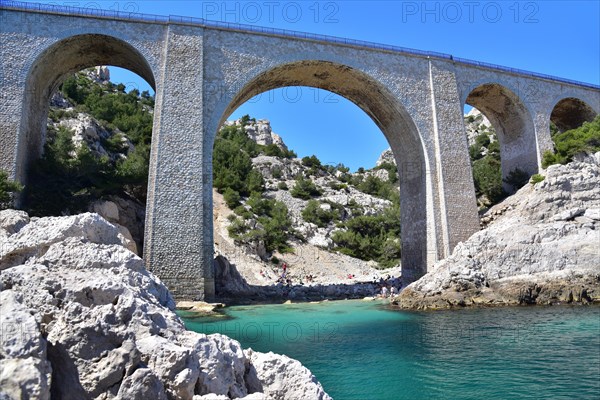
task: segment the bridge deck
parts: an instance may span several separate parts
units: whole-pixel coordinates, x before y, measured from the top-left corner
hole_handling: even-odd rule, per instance
[[[421,57],[425,57],[453,61],[454,63],[496,70],[508,73],[547,80],[555,82],[587,87],[594,89],[600,89],[600,85],[584,82],[493,64],[455,57],[449,54],[414,49],[359,40],[281,29],[264,27],[245,24],[232,23],[209,20],[201,18],[180,16],[168,16],[131,12],[127,12],[49,4],[32,3],[8,0],[0,0],[0,9],[5,9],[57,14],[84,17],[125,20],[124,21],[160,24],[170,24],[189,25],[217,29],[283,37],[327,43],[403,54]]]

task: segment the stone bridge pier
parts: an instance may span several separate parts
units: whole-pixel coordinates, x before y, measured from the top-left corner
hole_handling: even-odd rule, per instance
[[[388,140],[400,170],[402,266],[405,284],[421,277],[435,262],[450,255],[455,246],[480,228],[463,117],[464,104],[474,105],[486,115],[498,132],[504,176],[517,167],[533,174],[539,170],[543,152],[552,149],[549,126],[551,120],[562,130],[592,119],[600,110],[600,90],[597,86],[458,59],[445,55],[310,35],[218,24],[194,19],[102,12],[39,5],[34,9],[21,3],[6,1],[0,7],[0,165],[11,177],[27,184],[27,167],[42,152],[50,95],[71,72],[98,65],[117,65],[139,74],[155,88],[156,96],[149,178],[144,257],[148,268],[161,278],[178,299],[208,299],[214,296],[212,208],[212,148],[218,128],[235,109],[258,93],[287,86],[306,86],[328,90],[352,101],[373,119]]]

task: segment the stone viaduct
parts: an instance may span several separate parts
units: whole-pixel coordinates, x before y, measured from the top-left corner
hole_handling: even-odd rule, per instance
[[[3,1],[0,5],[0,167],[12,177],[26,183],[28,163],[40,155],[44,141],[49,98],[68,74],[97,65],[116,65],[139,74],[156,89],[156,98],[148,193],[144,258],[148,267],[164,281],[178,299],[210,298],[214,294],[212,214],[212,146],[218,128],[237,107],[259,93],[284,86],[310,86],[334,92],[355,103],[372,118],[387,138],[399,166],[402,223],[403,273],[407,282],[422,276],[435,261],[448,256],[456,245],[480,229],[463,118],[463,104],[473,105],[485,114],[498,132],[504,176],[516,166],[532,174],[538,171],[542,153],[553,148],[549,127],[551,119],[561,130],[574,127],[600,113],[600,87],[547,76],[454,58],[447,55],[300,33],[218,23],[189,18],[155,16],[49,6]]]

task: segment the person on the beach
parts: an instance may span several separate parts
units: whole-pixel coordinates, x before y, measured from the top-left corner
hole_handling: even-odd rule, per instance
[[[381,290],[381,295],[383,298],[387,298],[388,296],[388,288],[385,286],[383,286]]]

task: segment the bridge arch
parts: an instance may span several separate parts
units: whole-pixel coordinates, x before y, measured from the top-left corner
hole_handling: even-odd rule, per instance
[[[402,230],[401,235],[403,249],[402,254],[402,263],[404,282],[411,282],[424,274],[427,270],[427,255],[437,254],[435,240],[428,240],[428,228],[434,230],[433,218],[427,211],[427,162],[425,149],[415,123],[399,100],[382,84],[368,74],[356,68],[335,62],[316,59],[311,59],[280,64],[257,74],[217,107],[205,134],[211,136],[205,144],[207,148],[212,148],[217,130],[231,113],[245,102],[257,95],[273,89],[292,86],[304,86],[327,90],[343,97],[354,103],[368,115],[380,129],[388,141],[397,162],[400,183],[401,215]],[[212,152],[205,152],[205,165],[212,165]]]
[[[115,65],[132,71],[144,78],[155,90],[156,84],[156,79],[152,68],[146,57],[132,45],[117,37],[98,33],[86,33],[66,37],[52,44],[39,53],[31,63],[26,79],[27,90],[24,95],[22,115],[18,136],[18,142],[16,166],[16,177],[21,181],[26,181],[26,171],[31,161],[41,155],[45,140],[46,122],[50,97],[68,75],[83,69],[99,65]]]
[[[507,177],[510,172],[518,168],[531,175],[538,171],[538,154],[534,123],[530,111],[517,94],[506,86],[496,82],[481,83],[471,90],[467,95],[464,102],[478,109],[486,116],[493,126],[496,132],[500,146],[502,178]],[[510,192],[512,188],[505,184],[505,190]]]
[[[590,122],[595,118],[598,113],[586,102],[576,97],[565,97],[555,102],[553,106],[550,115],[550,121],[562,132],[579,127],[585,122]]]

